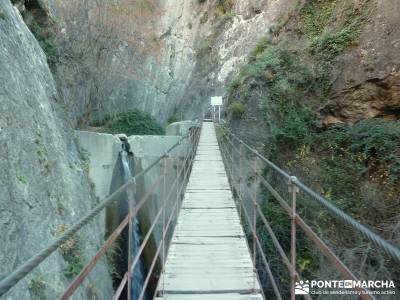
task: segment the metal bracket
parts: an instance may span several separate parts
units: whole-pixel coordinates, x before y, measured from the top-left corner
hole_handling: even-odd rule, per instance
[[[293,190],[297,193],[299,193],[300,190],[296,183],[298,182],[298,180],[296,176],[291,176],[289,181],[288,182],[288,190],[291,194],[293,188],[296,190]]]

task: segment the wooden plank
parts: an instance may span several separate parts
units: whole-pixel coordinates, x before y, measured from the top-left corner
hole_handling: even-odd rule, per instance
[[[159,282],[158,291],[164,290],[157,299],[180,300],[190,300],[194,299],[203,300],[226,300],[255,300],[262,299],[259,282],[254,270],[248,247],[229,185],[218,144],[213,123],[204,123],[201,134],[198,148],[185,196],[167,258],[165,272]]]

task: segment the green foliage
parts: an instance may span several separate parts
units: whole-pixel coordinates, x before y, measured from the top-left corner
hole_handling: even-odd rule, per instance
[[[217,8],[220,13],[220,14],[224,14],[231,13],[232,10],[234,6],[235,2],[234,0],[218,0],[217,3]]]
[[[127,112],[121,113],[111,116],[106,117],[104,125],[107,130],[111,133],[115,134],[120,133],[124,133],[129,136],[132,135],[164,135],[164,130],[160,124],[149,114],[145,112],[138,110],[133,110]]]
[[[320,99],[321,103],[325,103],[329,96],[331,92],[331,88],[332,66],[329,62],[321,62],[315,67],[316,79],[315,77],[316,84],[319,88],[320,95]]]
[[[226,134],[226,131],[224,127],[222,126],[217,126],[215,127],[217,139],[219,142],[223,137],[224,139],[224,135]]]
[[[46,28],[42,27],[39,23],[32,19],[28,24],[29,27],[32,32],[46,55],[49,65],[53,65],[57,62],[59,55],[59,51],[58,46],[55,35],[51,28]]]
[[[171,124],[179,121],[179,119],[177,115],[175,114],[171,115],[167,120],[167,124]]]
[[[18,181],[23,184],[27,184],[28,181],[26,176],[19,174],[17,176]]]
[[[253,98],[264,99],[264,118],[268,131],[265,137],[266,155],[289,172],[298,176],[311,187],[322,194],[340,208],[361,222],[369,225],[384,235],[400,211],[396,207],[400,187],[397,182],[400,175],[400,121],[389,121],[381,119],[370,119],[351,124],[338,125],[328,128],[315,127],[316,109],[329,97],[331,86],[331,76],[334,59],[341,54],[357,40],[373,9],[373,1],[362,1],[362,6],[356,6],[335,0],[308,0],[300,12],[304,32],[310,39],[310,49],[295,51],[288,50],[299,48],[294,45],[288,45],[282,42],[276,45],[270,44],[266,38],[260,41],[250,55],[249,63],[242,68],[237,76],[228,86],[228,103],[241,103],[245,106],[254,104]],[[337,233],[338,226],[325,210],[303,195],[298,208],[299,214],[312,225],[318,234],[332,244],[343,249],[354,247],[356,236],[352,230],[343,229],[343,237]],[[290,249],[290,225],[288,217],[276,203],[270,194],[265,191],[262,209],[287,254]],[[298,269],[304,277],[311,277],[321,270],[312,245],[301,237],[299,232],[298,247]],[[279,278],[289,283],[289,278],[280,264],[272,259],[271,268]],[[269,257],[275,258],[277,253],[267,235],[261,239]],[[287,186],[268,173],[269,182],[281,192],[287,192]]]
[[[289,168],[294,172],[305,171],[302,179],[310,182],[314,188],[322,187],[321,193],[338,207],[358,220],[365,224],[382,226],[382,220],[386,220],[398,215],[398,209],[392,209],[397,200],[399,186],[397,182],[400,175],[400,121],[389,121],[381,119],[369,119],[358,122],[353,125],[338,125],[319,132],[310,132],[315,143],[305,147],[301,147],[296,150],[295,160],[290,161]],[[272,227],[285,252],[290,253],[290,220],[287,215],[268,191],[264,189],[262,210]],[[302,197],[297,210],[301,216],[312,224],[318,224],[317,232],[329,241],[338,236],[336,231],[339,225],[342,229],[342,224],[336,225],[334,220],[329,217],[329,213],[314,203]],[[305,278],[310,276],[319,270],[319,261],[316,257],[311,242],[299,234],[297,242],[297,268]],[[343,248],[354,247],[355,239],[354,231],[343,229],[343,236],[340,242]],[[266,170],[262,177],[268,178],[275,189],[281,192],[285,192],[286,186],[280,179],[273,176]],[[268,236],[261,238],[268,257],[276,257],[276,252]],[[273,274],[277,274],[280,280],[288,280],[286,273],[282,272],[282,265],[274,261],[270,264]],[[278,155],[275,161],[280,165],[285,165],[291,155],[286,152]],[[318,170],[317,178],[308,173],[309,169]],[[373,198],[373,202],[368,202],[368,197],[373,197],[378,195],[380,200]],[[379,190],[379,194],[373,194],[373,185]],[[370,213],[366,212],[366,206],[370,209]],[[260,233],[264,225],[260,224]]]
[[[300,17],[303,24],[303,27],[306,35],[311,38],[321,35],[328,25],[332,17],[337,4],[337,0],[308,0],[304,5],[300,11]]]
[[[69,239],[63,243],[60,247],[61,254],[65,261],[68,263],[66,267],[63,271],[64,276],[68,278],[72,278],[80,273],[84,266],[81,241],[78,236],[74,236]],[[61,224],[56,228],[55,233],[56,236],[60,236],[67,231],[69,227],[65,224]]]
[[[73,278],[78,275],[81,271],[83,269],[84,265],[82,258],[80,255],[75,255],[70,258],[69,258],[67,267],[63,270],[63,273],[65,277],[69,278]]]
[[[279,16],[275,24],[270,27],[269,29],[269,33],[276,36],[277,35],[278,35],[280,31],[284,28],[290,19],[291,17],[291,13],[287,12],[285,12]]]
[[[41,276],[38,276],[31,279],[28,284],[28,288],[32,296],[40,298],[43,298],[45,289],[46,287],[46,283]]]
[[[365,223],[371,223],[375,219],[388,218],[390,213],[385,208],[387,204],[389,208],[395,200],[399,188],[396,183],[400,175],[400,121],[388,121],[380,119],[367,119],[352,125],[343,124],[334,126],[319,132],[312,132],[314,143],[308,146],[302,146],[289,156],[296,158],[288,160],[288,154],[279,155],[277,160],[280,165],[287,165],[290,170],[295,166],[295,170],[304,172],[303,176],[310,184],[323,188],[320,192],[343,210]],[[326,222],[326,214],[318,213],[316,222],[331,227]],[[371,207],[377,208],[372,215],[364,213],[367,201]],[[308,170],[318,170],[318,178],[311,176]],[[373,201],[368,198],[373,197]],[[376,201],[377,196],[380,200]]]
[[[82,162],[83,168],[85,172],[88,176],[89,173],[90,163],[90,154],[86,149],[82,148],[78,148],[78,153],[79,157]]]
[[[359,172],[358,176],[363,175],[367,168],[371,171],[382,170],[386,171],[385,175],[383,179],[387,179],[387,183],[394,183],[400,176],[400,121],[388,121],[380,119],[367,119],[350,126],[336,126],[323,133],[319,138],[320,143],[327,146],[332,155],[336,157],[343,157],[346,161],[349,157],[353,161],[353,165],[358,165],[357,169]]]
[[[229,109],[232,114],[233,117],[236,118],[241,118],[245,112],[246,108],[245,107],[241,102],[237,101],[235,101],[230,105]]]
[[[267,47],[271,45],[271,43],[270,38],[266,37],[262,37],[257,43],[256,45],[250,53],[250,55],[249,57],[250,61],[255,61],[261,53],[262,54],[267,48]]]
[[[296,147],[299,143],[311,143],[310,130],[313,124],[312,108],[310,103],[305,102],[306,97],[316,93],[317,88],[315,80],[315,75],[311,69],[300,61],[296,55],[285,49],[285,45],[269,45],[266,39],[262,39],[252,53],[252,57],[255,57],[251,62],[242,68],[237,78],[229,85],[229,92],[232,94],[236,93],[243,102],[251,95],[252,87],[257,86],[263,88],[266,92],[264,107],[265,107],[265,117],[269,134],[268,138],[269,140],[268,145],[276,145],[276,147],[289,144]]]
[[[344,21],[339,22],[340,30],[328,29],[339,26],[333,22],[338,22],[334,17],[337,6],[337,0],[321,1],[323,0],[309,0],[302,9],[300,15],[303,22],[306,35],[311,38],[310,52],[321,60],[330,61],[345,51],[359,36],[365,24],[369,21],[371,13],[372,1],[366,1],[361,9],[357,8],[353,3],[346,6],[343,11],[339,11],[344,15]]]
[[[336,33],[329,32],[315,38],[312,41],[310,48],[311,53],[323,59],[324,60],[329,61],[333,59],[342,53],[358,36],[360,32],[351,28],[345,28],[340,31]]]

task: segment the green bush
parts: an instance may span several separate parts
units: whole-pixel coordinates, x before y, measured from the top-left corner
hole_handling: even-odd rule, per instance
[[[310,134],[313,123],[312,105],[305,100],[308,96],[316,94],[318,89],[315,79],[315,75],[311,68],[299,61],[298,56],[286,49],[284,44],[276,45],[269,45],[265,38],[254,48],[252,57],[257,57],[243,67],[236,78],[232,81],[228,89],[231,96],[236,95],[241,102],[246,103],[248,98],[251,94],[254,86],[264,89],[266,94],[264,104],[265,113],[264,113],[268,131],[268,145],[276,145],[277,148],[281,145],[291,145],[294,147],[304,143],[308,144],[312,142],[312,138]],[[270,148],[269,152],[273,152],[275,149]]]
[[[311,38],[321,35],[330,22],[337,4],[337,0],[323,0],[325,1],[317,0],[312,0],[306,2],[300,11],[300,17],[303,24],[303,27],[306,35]]]
[[[129,136],[132,135],[164,135],[164,130],[160,124],[149,114],[145,112],[138,110],[133,110],[128,112],[120,113],[106,117],[104,127],[111,133],[115,134],[120,133],[124,133]]]
[[[385,176],[389,183],[395,182],[400,175],[400,121],[389,121],[381,119],[368,119],[349,126],[343,125],[339,125],[329,129],[320,135],[319,139],[320,143],[328,146],[328,150],[335,156],[341,156],[345,158],[352,158],[354,164],[359,163],[359,177],[369,166],[374,168],[371,170],[386,170]]]
[[[179,121],[179,119],[177,115],[175,114],[173,115],[171,115],[167,120],[167,124],[171,124]]]
[[[234,0],[218,0],[217,3],[217,8],[221,14],[231,13],[232,10],[234,6],[235,2]]]
[[[73,278],[79,274],[84,267],[85,266],[84,264],[81,256],[76,255],[76,256],[71,257],[68,261],[68,264],[66,268],[64,268],[63,273],[65,277],[69,278]]]
[[[366,1],[361,10],[353,4],[349,4],[344,8],[345,20],[341,25],[341,29],[337,31],[328,31],[327,29],[332,22],[335,22],[334,15],[337,4],[337,0],[330,0],[328,1],[309,1],[303,8],[301,14],[306,32],[311,39],[310,52],[319,58],[326,61],[330,61],[345,51],[359,36],[366,23],[370,22],[370,18],[374,5],[371,1]]]
[[[298,45],[281,43],[275,45],[267,43],[264,38],[251,53],[249,63],[242,68],[234,80],[228,85],[228,101],[254,105],[247,100],[263,97],[264,110],[263,114],[267,129],[267,134],[262,140],[266,146],[265,153],[272,160],[291,174],[298,176],[308,185],[359,221],[370,226],[386,238],[390,239],[390,229],[399,213],[398,196],[400,189],[398,182],[400,175],[400,121],[389,121],[381,119],[370,119],[351,124],[345,124],[324,128],[315,126],[316,112],[324,100],[329,98],[333,60],[347,49],[358,37],[371,12],[373,1],[367,1],[363,7],[356,8],[352,5],[338,7],[336,0],[308,0],[301,12],[305,33],[311,40],[309,51],[293,51],[288,49],[299,49]],[[363,245],[354,231],[344,228],[342,223],[330,217],[328,212],[303,194],[298,205],[298,213],[311,224],[318,225],[312,228],[325,240],[339,249],[349,249]],[[287,253],[290,248],[290,228],[289,219],[269,193],[265,192],[263,196],[262,209]],[[298,270],[306,277],[315,276],[319,273],[324,272],[311,244],[302,238],[299,231],[298,248]],[[261,236],[261,240],[271,261],[270,267],[281,281],[289,281],[289,277],[281,271],[285,269],[274,259],[277,255],[268,236]],[[265,176],[276,190],[287,193],[287,184],[270,172],[265,172]],[[376,260],[369,264],[373,268],[391,272],[385,263]],[[336,11],[345,13],[345,20],[339,19],[335,25]],[[351,254],[339,253],[345,259],[352,259]],[[357,270],[358,265],[354,263],[349,265]],[[261,233],[263,224],[259,224]],[[341,228],[340,235],[337,228]]]
[[[59,50],[55,35],[51,28],[44,28],[38,23],[34,20],[32,20],[27,24],[35,37],[46,55],[47,60],[50,66],[53,66],[57,61],[59,57]]]
[[[354,40],[358,36],[359,32],[355,31],[351,28],[346,28],[336,33],[327,33],[317,37],[313,39],[310,48],[311,54],[318,56],[323,59],[328,61],[333,59],[345,51],[345,50]]]
[[[234,118],[241,118],[243,114],[244,114],[246,109],[244,105],[240,102],[236,101],[232,103],[229,108],[231,113]]]
[[[84,266],[83,256],[82,249],[82,243],[81,239],[77,236],[73,236],[62,244],[61,243],[60,250],[61,254],[64,259],[67,263],[67,266],[63,270],[63,274],[68,278],[72,278],[80,273]],[[62,236],[69,228],[69,226],[65,224],[60,224],[55,231],[55,236]]]
[[[257,43],[253,50],[250,53],[250,61],[254,61],[257,59],[258,55],[260,55],[271,43],[270,39],[267,37],[262,37]]]
[[[45,289],[46,289],[46,283],[43,278],[42,276],[38,276],[31,279],[28,284],[28,288],[30,292],[32,295],[41,299],[43,298]]]

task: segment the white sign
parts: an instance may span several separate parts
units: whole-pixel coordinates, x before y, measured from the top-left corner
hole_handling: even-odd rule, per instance
[[[220,96],[214,96],[216,97],[211,97],[211,105],[213,106],[217,106],[222,105],[222,97]]]

